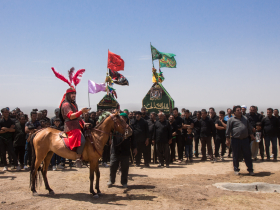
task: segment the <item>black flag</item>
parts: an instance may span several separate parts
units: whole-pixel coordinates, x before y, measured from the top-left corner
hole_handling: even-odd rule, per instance
[[[109,69],[109,73],[114,83],[120,85],[125,86],[125,85],[129,86],[129,83],[127,79],[121,74],[116,71],[111,71],[113,70]]]

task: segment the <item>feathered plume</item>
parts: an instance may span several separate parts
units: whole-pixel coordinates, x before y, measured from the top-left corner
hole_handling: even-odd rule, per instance
[[[76,87],[79,83],[81,79],[81,78],[78,77],[82,77],[82,76],[85,71],[85,69],[79,69],[75,74],[73,77],[73,82]]]
[[[69,80],[71,84],[73,80],[73,76],[75,68],[73,67],[68,71],[69,79]]]
[[[54,67],[51,68],[56,77],[65,82],[71,87],[72,87],[71,81],[70,83],[64,76],[59,73],[55,71]]]

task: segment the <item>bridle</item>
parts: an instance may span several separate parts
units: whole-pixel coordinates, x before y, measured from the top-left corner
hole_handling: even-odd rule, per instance
[[[111,114],[110,116],[114,123],[114,129],[115,132],[110,132],[110,133],[94,128],[94,130],[98,131],[102,133],[104,133],[110,136],[118,136],[122,137],[122,142],[120,144],[122,143],[124,141],[126,133],[128,132],[129,124],[128,126],[127,123],[125,127],[124,125],[117,122],[117,117],[115,117],[119,115],[117,115]],[[117,131],[116,130],[117,126],[121,126],[125,131],[125,133],[123,134],[117,133],[119,134],[115,133]],[[120,145],[119,144],[117,145],[116,146]]]
[[[111,114],[110,116],[112,119],[114,123],[114,130],[116,130],[117,126],[121,126],[125,131],[127,130],[129,126],[128,125],[124,126],[123,124],[119,124],[117,121],[117,117],[115,115]],[[109,135],[116,136],[116,134],[113,134],[111,131],[110,133],[94,128],[94,130],[104,133]],[[123,134],[119,134],[123,136],[125,135]]]

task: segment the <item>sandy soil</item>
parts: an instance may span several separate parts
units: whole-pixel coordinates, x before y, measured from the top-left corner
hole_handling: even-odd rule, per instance
[[[39,196],[32,196],[29,187],[29,172],[24,171],[18,172],[14,171],[10,171],[3,173],[0,167],[0,209],[269,209],[280,209],[280,193],[235,192],[218,189],[212,185],[218,182],[248,183],[255,182],[265,182],[275,184],[280,184],[280,175],[279,162],[254,162],[254,169],[257,176],[248,176],[246,169],[245,163],[241,163],[241,175],[236,177],[233,173],[232,160],[226,158],[224,162],[219,161],[215,163],[208,162],[200,162],[196,158],[193,164],[173,164],[168,168],[157,168],[155,164],[148,168],[138,168],[131,166],[129,173],[129,186],[126,190],[120,186],[120,175],[117,175],[117,180],[114,188],[107,188],[107,183],[109,175],[109,168],[100,167],[101,174],[100,187],[103,194],[97,199],[93,198],[89,191],[89,170],[85,166],[81,169],[69,168],[62,170],[48,172],[49,182],[55,193],[55,195],[50,196],[43,186],[37,189]]]

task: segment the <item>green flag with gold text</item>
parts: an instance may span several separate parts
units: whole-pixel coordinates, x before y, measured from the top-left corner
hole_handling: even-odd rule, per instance
[[[170,53],[164,53],[160,52],[162,56],[163,57],[159,60],[160,66],[161,68],[165,67],[170,68],[176,68],[176,61],[174,57],[175,56],[177,55]]]
[[[160,53],[156,48],[151,45],[152,60],[155,60],[163,58],[162,57],[161,51]]]

